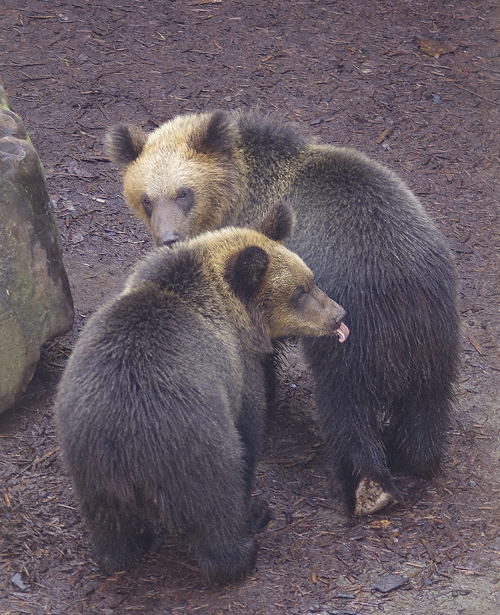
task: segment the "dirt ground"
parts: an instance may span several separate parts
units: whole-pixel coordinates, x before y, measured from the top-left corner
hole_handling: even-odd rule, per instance
[[[45,168],[62,235],[65,261],[77,309],[73,332],[46,345],[38,371],[20,405],[0,417],[0,614],[143,614],[368,614],[497,615],[500,611],[500,309],[500,152],[500,11],[497,0],[244,0],[126,0],[116,3],[93,0],[2,0],[0,15],[0,75],[12,109],[22,116]],[[119,290],[133,263],[152,248],[147,231],[124,207],[117,170],[103,157],[103,136],[107,127],[125,119],[151,129],[180,112],[258,107],[280,118],[304,124],[324,142],[356,147],[399,173],[420,197],[453,247],[460,274],[463,323],[462,374],[456,389],[454,420],[443,476],[431,483],[399,480],[408,502],[362,519],[347,519],[337,487],[325,467],[323,447],[312,418],[312,383],[294,347],[280,386],[281,410],[269,420],[255,490],[270,503],[275,518],[260,536],[258,569],[245,582],[216,590],[206,587],[184,542],[172,539],[132,571],[105,577],[90,559],[88,536],[60,458],[52,418],[52,400],[60,373],[86,319],[109,296]]]

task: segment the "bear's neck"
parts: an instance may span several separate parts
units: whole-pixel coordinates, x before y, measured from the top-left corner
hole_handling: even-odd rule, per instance
[[[241,200],[237,218],[234,223],[240,226],[250,224],[264,215],[272,204],[270,200],[270,194],[274,202],[287,199],[303,149],[286,136],[250,126],[240,131],[241,137],[236,148],[239,165],[244,178],[240,193]]]

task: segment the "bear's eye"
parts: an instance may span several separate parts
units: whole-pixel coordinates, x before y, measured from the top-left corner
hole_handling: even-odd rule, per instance
[[[147,194],[148,193],[143,193],[141,197],[141,203],[144,210],[148,217],[151,217],[153,210],[153,203],[152,201]]]
[[[308,292],[304,287],[300,286],[293,291],[290,300],[292,304],[297,304],[304,296],[308,294]]]
[[[193,190],[189,188],[182,187],[177,191],[176,198],[176,202],[179,207],[186,213],[192,208],[195,202],[195,195]]]

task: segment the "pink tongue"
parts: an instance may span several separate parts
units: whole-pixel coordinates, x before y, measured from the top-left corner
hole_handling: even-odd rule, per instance
[[[339,340],[340,343],[344,343],[349,335],[349,330],[347,326],[343,323],[341,323],[339,328],[336,331],[336,335],[338,336]]]

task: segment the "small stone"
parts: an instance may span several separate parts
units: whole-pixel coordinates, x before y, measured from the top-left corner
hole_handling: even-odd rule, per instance
[[[374,582],[372,586],[372,590],[380,591],[384,593],[387,593],[403,586],[408,583],[408,579],[400,575],[394,574],[390,574],[379,578]]]
[[[17,586],[20,590],[24,591],[28,589],[28,588],[23,581],[21,576],[18,572],[11,577],[11,579],[12,583]]]

